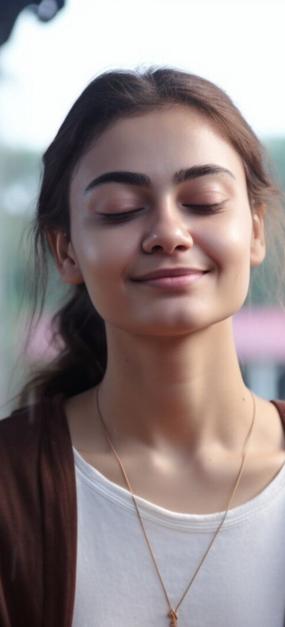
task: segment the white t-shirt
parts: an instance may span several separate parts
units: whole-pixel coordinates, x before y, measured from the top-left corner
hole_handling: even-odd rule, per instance
[[[73,627],[168,627],[170,622],[167,617],[168,607],[144,539],[129,492],[110,481],[85,461],[74,448],[77,490],[78,524],[77,573]],[[250,501],[229,511],[226,521],[179,611],[178,627],[285,627],[285,464],[269,485]],[[138,498],[141,513],[169,596],[174,606],[180,598],[206,549],[221,518],[221,513],[202,515],[175,513]]]

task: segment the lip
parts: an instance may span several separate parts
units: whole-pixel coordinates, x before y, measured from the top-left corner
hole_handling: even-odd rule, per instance
[[[192,286],[202,280],[204,276],[208,274],[209,270],[198,268],[171,268],[167,269],[160,269],[134,279],[138,284],[152,288],[160,289],[176,293],[187,290]]]
[[[149,273],[135,277],[132,280],[140,282],[149,281],[153,281],[163,279],[172,279],[181,277],[194,280],[192,279],[198,278],[207,273],[209,271],[202,268],[162,268]]]

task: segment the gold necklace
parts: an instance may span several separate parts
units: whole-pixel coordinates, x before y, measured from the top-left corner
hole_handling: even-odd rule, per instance
[[[253,409],[251,425],[245,439],[242,451],[242,457],[241,462],[233,490],[228,500],[227,505],[221,520],[205,552],[181,597],[174,608],[170,600],[165,586],[147,534],[139,508],[130,482],[121,460],[113,444],[110,433],[101,413],[99,401],[99,391],[96,387],[96,401],[98,414],[102,424],[106,439],[117,461],[127,487],[131,495],[135,509],[150,555],[161,585],[169,610],[167,616],[170,621],[169,627],[177,627],[178,621],[178,610],[184,600],[200,570],[225,522],[232,501],[239,485],[245,463],[248,445],[253,429],[255,421],[256,409],[255,397],[251,391],[253,405]]]

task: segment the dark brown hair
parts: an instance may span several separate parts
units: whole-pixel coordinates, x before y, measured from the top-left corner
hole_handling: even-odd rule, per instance
[[[43,158],[43,177],[34,225],[35,257],[35,298],[42,310],[46,291],[50,253],[47,236],[50,231],[63,230],[68,236],[70,231],[69,204],[69,191],[71,178],[74,168],[89,146],[111,123],[126,116],[142,114],[155,109],[173,104],[182,105],[193,108],[212,122],[219,131],[235,149],[243,162],[250,204],[264,204],[271,225],[282,218],[276,189],[267,170],[262,146],[252,130],[228,96],[217,86],[198,76],[167,68],[152,68],[142,72],[130,71],[114,71],[102,74],[91,82],[75,102]],[[73,288],[67,300],[53,318],[54,340],[60,340],[61,347],[57,356],[48,368],[40,369],[24,388],[20,400],[21,404],[31,394],[35,398],[60,394],[68,396],[77,394],[97,384],[103,377],[107,360],[105,329],[104,322],[93,307],[84,284]]]

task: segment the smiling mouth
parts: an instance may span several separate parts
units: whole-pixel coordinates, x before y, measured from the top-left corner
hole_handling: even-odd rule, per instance
[[[181,277],[186,277],[191,278],[199,277],[209,272],[209,270],[198,268],[168,268],[160,269],[131,279],[138,282],[142,282],[153,281],[163,279],[173,279]]]
[[[160,288],[173,289],[175,290],[182,289],[194,284],[202,279],[205,275],[209,273],[209,270],[195,269],[179,269],[175,270],[162,270],[145,275],[136,279],[134,281],[147,286]]]

